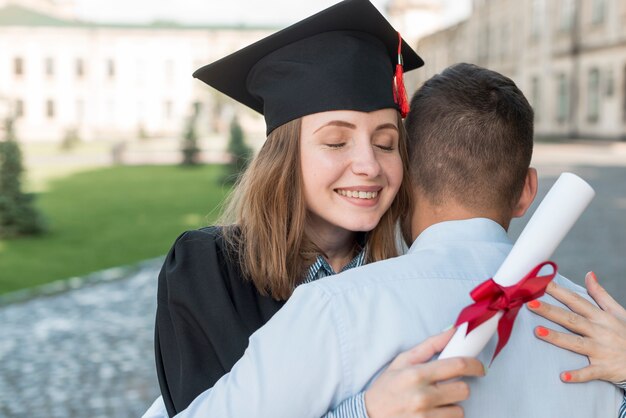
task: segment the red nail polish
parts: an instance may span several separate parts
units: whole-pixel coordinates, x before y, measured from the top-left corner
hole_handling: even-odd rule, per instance
[[[572,378],[571,373],[567,372],[563,372],[565,373],[562,373],[562,380],[566,382],[572,381],[571,380]]]
[[[589,273],[591,278],[595,281],[597,282],[598,280],[596,274],[592,271]]]
[[[538,309],[541,305],[541,304],[538,300],[534,300],[527,303],[527,306],[532,309]]]
[[[549,334],[549,330],[543,327],[540,326],[536,328],[536,334],[541,337],[545,337]]]

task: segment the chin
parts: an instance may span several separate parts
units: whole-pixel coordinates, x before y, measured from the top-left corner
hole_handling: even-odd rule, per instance
[[[352,225],[346,226],[346,230],[347,229],[354,232],[368,232],[374,229],[378,224],[381,218],[377,218],[379,219],[360,222],[354,222],[350,224]]]

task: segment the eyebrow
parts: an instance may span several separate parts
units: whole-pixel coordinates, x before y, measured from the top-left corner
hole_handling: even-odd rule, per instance
[[[376,127],[375,131],[386,129],[393,129],[397,131],[399,131],[397,126],[391,123],[385,123],[387,124],[383,124]]]
[[[316,133],[322,129],[329,126],[334,126],[343,127],[351,129],[356,129],[356,125],[345,121],[337,120],[333,120],[318,128],[318,129],[313,132]],[[386,129],[393,129],[398,131],[398,127],[391,123],[386,123],[375,127],[375,131]]]

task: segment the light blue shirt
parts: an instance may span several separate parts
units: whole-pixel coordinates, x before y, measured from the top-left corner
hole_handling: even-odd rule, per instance
[[[469,293],[476,285],[492,276],[511,249],[511,243],[502,227],[487,218],[438,223],[425,230],[415,242],[407,255],[349,270],[341,274],[298,287],[289,301],[267,324],[251,336],[249,346],[241,360],[209,390],[200,395],[179,417],[318,417],[368,386],[374,377],[397,355],[452,324],[460,310],[471,302]],[[537,325],[556,326],[522,308],[509,341],[484,378],[468,379],[471,391],[470,399],[462,403],[467,417],[557,417],[580,418],[617,416],[622,396],[621,391],[608,383],[598,381],[585,384],[564,384],[559,379],[560,371],[587,366],[585,357],[552,346],[535,338],[532,331]],[[583,289],[558,275],[555,282],[586,297]],[[479,358],[487,364],[495,345],[493,339]],[[555,300],[546,295],[544,299],[558,305]]]

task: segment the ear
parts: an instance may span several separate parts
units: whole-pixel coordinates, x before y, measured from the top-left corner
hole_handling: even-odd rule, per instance
[[[525,180],[521,195],[517,203],[513,208],[512,217],[522,217],[526,212],[531,205],[534,200],[536,196],[538,187],[538,183],[537,172],[535,168],[529,167]]]

